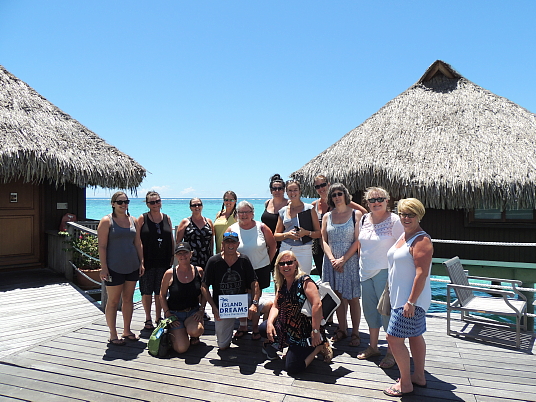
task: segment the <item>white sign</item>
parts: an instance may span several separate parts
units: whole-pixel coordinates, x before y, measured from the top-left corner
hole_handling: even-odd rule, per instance
[[[247,317],[249,308],[248,301],[248,294],[238,294],[236,295],[219,295],[219,314],[220,318],[238,318]]]

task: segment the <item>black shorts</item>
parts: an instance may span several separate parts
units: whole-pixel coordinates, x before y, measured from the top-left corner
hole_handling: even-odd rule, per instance
[[[272,268],[271,264],[266,266],[255,270],[260,289],[264,289],[270,286],[272,273]]]
[[[109,268],[109,274],[112,278],[111,282],[105,281],[106,286],[117,286],[122,285],[127,281],[131,281],[136,282],[139,278],[139,269],[136,270],[131,273],[127,274],[124,274],[118,273]]]
[[[160,294],[160,290],[163,276],[169,267],[156,267],[154,268],[146,268],[144,275],[139,278],[140,293],[143,295],[150,295],[154,294],[156,295]]]

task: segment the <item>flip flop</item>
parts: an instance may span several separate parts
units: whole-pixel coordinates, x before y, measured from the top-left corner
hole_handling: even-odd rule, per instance
[[[260,332],[256,331],[258,332],[253,331],[252,334],[251,339],[254,340],[260,340],[261,338]]]
[[[426,383],[423,385],[413,382],[412,381],[412,385],[415,387],[422,388],[427,388],[427,383]],[[396,380],[397,384],[400,380],[400,378],[399,378]]]
[[[351,333],[351,341],[349,342],[349,346],[353,346],[355,347],[359,346],[361,342],[359,334],[357,334],[353,333],[352,335]]]
[[[154,331],[155,328],[153,324],[152,325],[152,320],[148,319],[150,320],[145,321],[143,330],[147,330]]]
[[[124,346],[126,344],[125,340],[117,338],[113,338],[115,339],[109,339],[108,342],[109,345],[122,346]]]
[[[382,391],[384,394],[391,397],[401,397],[414,394],[414,391],[407,392],[403,392],[392,388],[393,387],[390,387]]]
[[[368,348],[356,357],[360,360],[368,359],[372,357],[379,356],[381,355],[381,352],[378,350],[373,349],[371,346],[368,346]]]
[[[239,339],[243,337],[248,333],[247,329],[245,330],[238,329],[235,333],[233,337],[235,339]]]
[[[140,338],[133,333],[130,333],[132,334],[122,336],[123,340],[134,341],[139,341]]]

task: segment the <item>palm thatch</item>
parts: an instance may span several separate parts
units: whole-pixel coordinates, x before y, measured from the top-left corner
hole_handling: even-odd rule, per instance
[[[47,180],[57,186],[73,183],[81,187],[92,186],[100,186],[106,188],[134,189],[139,186],[146,174],[146,170],[133,159],[107,143],[93,132],[55,106],[22,81],[0,66],[0,181],[6,182],[21,179],[25,182],[41,182]]]
[[[396,198],[414,197],[419,199],[428,207],[438,209],[487,208],[530,209],[535,208],[536,162],[536,116],[522,107],[475,84],[458,73],[449,65],[439,60],[432,64],[418,82],[389,102],[364,122],[290,176],[304,183],[304,195],[314,196],[313,180],[316,175],[325,174],[331,182],[344,182],[352,193],[360,191],[369,186],[383,186]]]

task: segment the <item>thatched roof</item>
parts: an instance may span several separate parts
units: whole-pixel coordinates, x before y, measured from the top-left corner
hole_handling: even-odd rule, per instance
[[[439,60],[432,64],[418,82],[389,102],[364,122],[290,176],[303,182],[305,196],[316,196],[312,181],[317,174],[325,174],[331,182],[343,182],[353,193],[374,185],[385,187],[394,198],[415,197],[421,200],[427,207],[441,209],[472,208],[535,208],[536,164],[536,116],[520,106],[481,87],[466,79],[445,63]]]
[[[145,169],[133,159],[107,143],[93,132],[59,109],[33,89],[0,66],[0,181],[5,182],[20,179],[26,182],[41,182],[46,180],[59,186],[68,183],[73,183],[81,187],[92,186],[100,186],[106,188],[116,188],[133,189],[139,186],[146,174]]]

